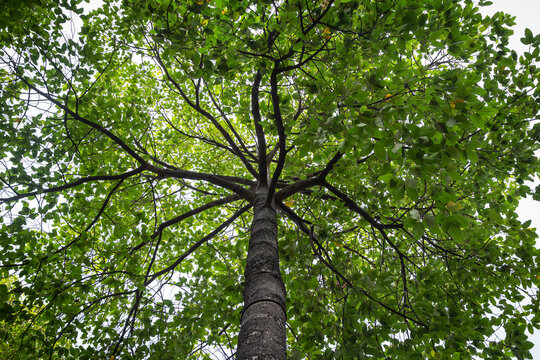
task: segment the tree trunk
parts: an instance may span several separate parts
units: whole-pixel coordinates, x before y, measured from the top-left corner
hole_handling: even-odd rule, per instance
[[[276,211],[271,207],[265,206],[268,188],[262,188],[257,190],[253,208],[254,213],[245,272],[244,309],[242,313],[236,360],[286,360],[286,299],[285,288],[279,269],[277,234],[277,222]]]

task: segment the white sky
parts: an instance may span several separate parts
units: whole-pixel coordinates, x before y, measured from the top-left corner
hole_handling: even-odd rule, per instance
[[[517,17],[515,20],[514,34],[511,39],[510,46],[519,53],[526,51],[528,46],[522,44],[519,39],[524,36],[525,27],[531,29],[534,35],[540,34],[540,0],[490,0],[494,3],[488,7],[483,7],[481,11],[482,13],[491,15],[498,11],[503,11]],[[530,197],[521,201],[518,210],[518,214],[521,221],[532,220],[532,227],[536,228],[540,234],[540,203],[535,201]],[[536,333],[530,336],[530,339],[535,345],[531,351],[534,359],[540,359],[540,331],[536,331]],[[538,177],[534,183],[533,189],[540,184]]]

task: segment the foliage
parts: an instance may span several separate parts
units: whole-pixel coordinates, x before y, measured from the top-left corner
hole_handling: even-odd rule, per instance
[[[507,48],[513,19],[502,13],[483,18],[471,1],[411,0],[234,1],[106,0],[97,10],[85,11],[82,3],[66,1],[8,2],[0,16],[0,82],[1,233],[0,270],[3,279],[16,279],[16,286],[0,286],[2,320],[24,325],[24,332],[12,331],[22,358],[153,358],[160,359],[223,358],[234,352],[240,324],[243,279],[254,189],[269,182],[272,203],[278,210],[280,265],[287,292],[288,358],[407,359],[531,358],[527,335],[540,327],[537,234],[514,213],[520,198],[531,194],[540,199],[526,184],[539,170],[540,124],[533,125],[540,104],[540,36],[527,31],[521,41],[531,47],[523,56]]]

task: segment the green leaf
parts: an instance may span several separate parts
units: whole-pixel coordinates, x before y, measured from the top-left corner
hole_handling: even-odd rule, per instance
[[[424,226],[422,222],[416,222],[413,228],[413,236],[416,240],[417,239],[421,238],[424,233]]]
[[[386,147],[383,143],[379,142],[376,142],[374,146],[374,152],[376,157],[381,161],[386,161],[387,159],[387,152]]]
[[[460,242],[463,241],[464,237],[464,233],[463,232],[458,226],[454,225],[450,225],[447,230],[448,234],[456,241]]]

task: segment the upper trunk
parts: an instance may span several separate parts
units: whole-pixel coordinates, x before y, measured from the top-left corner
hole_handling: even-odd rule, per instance
[[[244,309],[242,313],[240,333],[238,339],[237,360],[261,360],[265,359],[286,360],[286,298],[285,287],[280,273],[279,266],[277,235],[277,221],[275,209],[269,206],[265,206],[268,189],[262,188],[257,191],[253,208],[254,213],[245,272]]]

